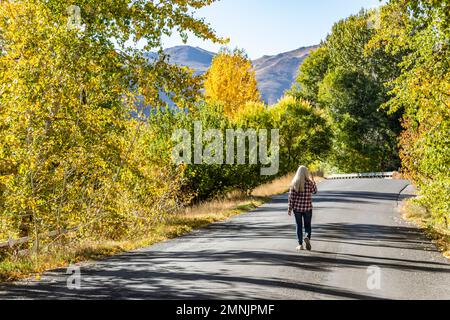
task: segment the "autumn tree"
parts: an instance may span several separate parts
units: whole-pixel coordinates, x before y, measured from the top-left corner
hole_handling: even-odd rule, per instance
[[[177,182],[180,177],[178,169],[171,165],[169,158],[156,159],[149,152],[154,133],[141,117],[140,105],[165,106],[160,93],[166,92],[173,101],[186,105],[196,100],[200,82],[189,71],[169,64],[161,49],[161,38],[177,29],[184,37],[188,31],[201,38],[222,42],[208,25],[194,16],[196,9],[212,4],[213,0],[157,1],[112,0],[108,1],[82,0],[75,7],[70,0],[51,0],[9,1],[0,2],[0,202],[0,240],[10,237],[33,235],[47,231],[78,227],[81,235],[116,238],[128,234],[131,227],[144,227],[154,214],[158,214],[175,205]],[[154,60],[145,59],[144,52],[156,49],[162,53]],[[127,45],[130,41],[146,43],[143,49]]]
[[[383,49],[390,54],[403,53],[400,62],[401,73],[389,82],[392,98],[384,106],[392,113],[401,111],[403,115],[403,129],[400,141],[400,153],[404,174],[420,187],[420,196],[417,201],[426,207],[432,225],[448,230],[450,226],[450,89],[450,1],[392,0],[380,12],[381,25],[370,44],[370,48]]]
[[[206,75],[204,84],[205,92],[205,97],[208,102],[215,103],[221,103],[224,107],[224,111],[228,117],[232,117],[249,102],[259,102],[261,98],[258,88],[254,70],[251,61],[243,51],[237,49],[233,51],[226,49],[222,49],[217,56],[214,57],[212,64]]]

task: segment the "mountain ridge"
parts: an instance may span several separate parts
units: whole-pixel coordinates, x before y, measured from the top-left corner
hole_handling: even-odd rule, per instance
[[[270,105],[276,103],[284,94],[286,90],[291,88],[296,79],[299,67],[312,51],[319,47],[314,45],[314,46],[301,47],[293,50],[273,55],[265,55],[252,61],[255,71],[259,89],[263,100]],[[216,53],[208,51],[199,47],[185,45],[165,49],[164,51],[169,57],[169,62],[175,64],[182,66],[186,66],[194,70],[197,75],[205,73],[209,68]],[[153,56],[153,53],[148,53],[149,57]]]

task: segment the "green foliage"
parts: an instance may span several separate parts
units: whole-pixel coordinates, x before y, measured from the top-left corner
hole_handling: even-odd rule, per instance
[[[379,93],[383,91],[379,83],[373,81],[370,77],[359,71],[352,71],[339,67],[328,73],[320,85],[318,98],[319,104],[326,109],[332,121],[335,134],[334,150],[331,156],[331,162],[345,172],[360,172],[383,171],[387,169],[395,169],[398,164],[395,157],[396,153],[396,135],[389,127],[386,114],[377,110],[383,102],[384,96]]]
[[[207,164],[199,165],[193,164],[188,166],[187,170],[189,178],[189,189],[193,191],[196,196],[196,200],[203,200],[217,196],[223,195],[228,192],[235,189],[239,189],[245,193],[260,183],[260,178],[259,166],[218,164],[208,165]],[[207,104],[205,103],[198,106],[199,108],[193,117],[188,117],[191,123],[189,127],[193,129],[193,121],[200,121],[204,130],[217,129],[221,132],[223,139],[225,139],[227,129],[234,129],[235,127],[223,111],[224,107],[219,104]],[[226,146],[224,142],[223,149],[223,154],[226,155]]]
[[[260,176],[260,165],[247,165],[209,164],[195,164],[192,157],[191,162],[180,167],[183,173],[179,192],[175,192],[184,205],[224,195],[227,192],[238,189],[247,192],[268,179]],[[150,117],[148,121],[153,133],[154,141],[148,144],[153,147],[152,154],[156,155],[155,161],[163,159],[171,159],[174,144],[178,142],[171,139],[173,134],[176,129],[188,130],[193,144],[195,135],[194,130],[194,123],[200,123],[204,132],[211,129],[217,129],[225,138],[227,129],[237,129],[238,125],[233,123],[223,112],[223,106],[219,104],[208,104],[204,102],[199,102],[188,112],[169,112],[161,110]],[[226,144],[223,143],[223,154],[226,155]],[[245,131],[246,127],[238,126]],[[194,148],[192,144],[191,149],[193,154]],[[207,142],[203,140],[204,148]]]
[[[317,103],[318,92],[320,84],[323,80],[328,71],[330,63],[329,51],[327,47],[321,46],[310,54],[300,67],[299,74],[296,81],[298,86],[293,88],[293,95],[299,98],[305,99],[313,103]]]
[[[225,140],[227,129],[255,130],[256,134],[263,130],[280,129],[280,170],[277,176],[265,176],[261,175],[262,164],[249,164],[248,152],[250,145],[246,141],[246,164],[242,165],[218,164],[185,164],[182,182],[181,193],[185,195],[185,203],[196,202],[223,195],[228,192],[236,189],[248,194],[254,188],[279,176],[296,170],[300,164],[311,164],[316,161],[325,159],[330,148],[332,135],[325,117],[320,111],[313,108],[308,102],[290,97],[286,97],[276,105],[270,108],[262,103],[248,103],[231,120],[223,111],[223,105],[219,104],[199,103],[189,112],[159,112],[151,116],[149,120],[154,131],[159,136],[154,140],[159,141],[157,155],[169,154],[173,146],[171,138],[174,129],[187,129],[193,141],[194,137],[194,123],[200,123],[204,132],[210,129],[217,129]],[[223,141],[223,155],[227,153],[226,141]],[[193,145],[190,151],[195,151]],[[204,141],[204,147],[208,143]]]
[[[395,170],[400,166],[396,145],[397,137],[400,131],[399,114],[389,115],[379,107],[390,98],[384,80],[394,76],[397,71],[395,58],[381,49],[366,50],[367,45],[374,34],[374,30],[371,26],[372,12],[361,11],[358,15],[354,15],[335,24],[331,33],[321,47],[308,58],[301,67],[298,79],[298,89],[295,94],[310,101],[318,109],[322,109],[329,117],[334,135],[332,151],[328,160],[330,166],[334,167],[343,172],[357,172]]]
[[[352,70],[363,70],[365,71],[371,68],[371,57],[364,56],[364,49],[366,45],[371,38],[373,30],[370,26],[368,18],[370,13],[362,10],[359,14],[351,16],[345,19],[340,21],[333,26],[332,31],[328,36],[325,43],[331,61],[332,67],[337,67],[337,66]]]
[[[272,117],[273,127],[280,129],[280,134],[281,138],[280,145],[280,164],[281,174],[285,174],[296,170],[300,164],[309,165],[317,161],[326,159],[331,146],[331,141],[332,133],[325,117],[319,110],[313,108],[309,102],[292,97],[287,96],[269,110]]]
[[[449,178],[450,170],[450,9],[450,1],[413,1],[393,0],[381,10],[381,26],[370,44],[373,49],[383,49],[390,54],[403,54],[400,63],[401,73],[388,84],[391,89],[392,98],[384,105],[392,112],[403,111],[403,131],[400,141],[400,151],[404,174],[420,187],[419,201],[426,206],[434,222],[441,227],[449,228],[450,212],[449,208],[450,198]]]

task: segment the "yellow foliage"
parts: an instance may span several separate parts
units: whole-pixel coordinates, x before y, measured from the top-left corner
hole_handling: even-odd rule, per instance
[[[122,239],[151,224],[162,215],[173,213],[180,203],[179,190],[184,172],[172,165],[166,141],[154,139],[156,129],[129,115],[142,116],[138,105],[165,106],[159,94],[162,88],[169,93],[172,100],[191,102],[198,98],[199,82],[188,70],[168,64],[162,57],[152,62],[142,58],[143,50],[123,48],[129,38],[147,39],[149,50],[161,47],[162,31],[175,28],[182,33],[189,31],[205,39],[221,42],[210,27],[192,14],[195,10],[211,3],[211,0],[182,1],[168,0],[155,5],[150,2],[135,1],[124,7],[120,0],[102,2],[90,0],[80,2],[82,29],[68,27],[67,7],[74,1],[0,1],[0,243],[10,238],[29,237],[56,231],[77,228],[77,237],[84,239],[107,238]],[[40,239],[42,248],[50,239]]]
[[[213,103],[219,103],[223,105],[225,114],[231,118],[249,102],[258,102],[262,99],[258,89],[254,70],[250,61],[246,55],[240,50],[235,50],[232,52],[228,50],[222,50],[213,60],[212,65],[206,75],[204,87],[205,87],[205,96],[207,101]]]

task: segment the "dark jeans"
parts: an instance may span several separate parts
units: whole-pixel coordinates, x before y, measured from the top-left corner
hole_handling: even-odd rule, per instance
[[[305,228],[305,234],[306,232],[308,238],[311,239],[311,235],[312,229],[311,225],[312,217],[312,210],[305,212],[294,212],[296,222],[297,226],[297,235],[299,243],[301,246],[303,243],[303,223]]]

